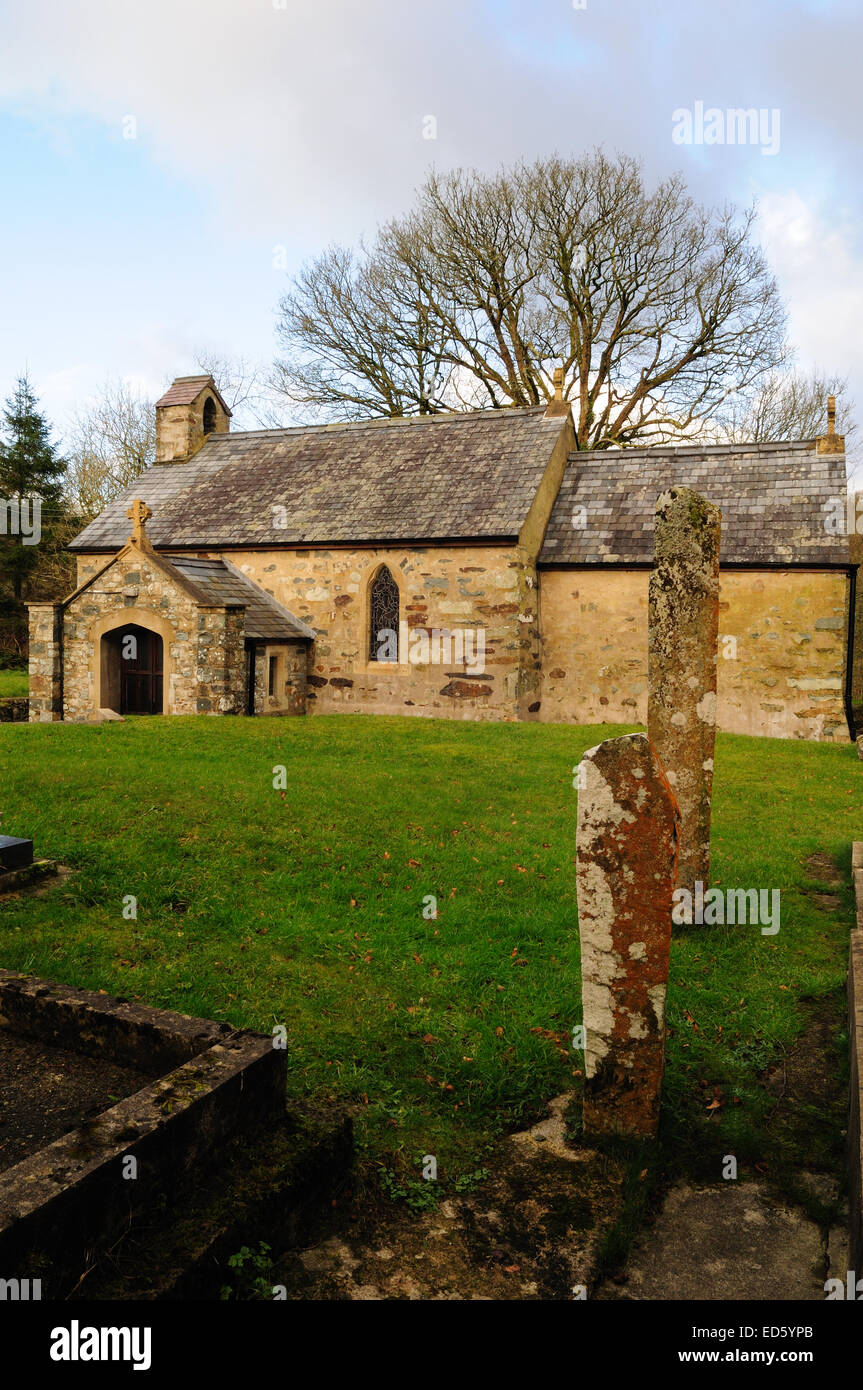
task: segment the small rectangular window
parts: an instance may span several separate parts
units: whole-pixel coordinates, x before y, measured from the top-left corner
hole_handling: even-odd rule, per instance
[[[277,669],[278,657],[270,655],[269,659],[268,676],[268,694],[273,697],[276,692]]]

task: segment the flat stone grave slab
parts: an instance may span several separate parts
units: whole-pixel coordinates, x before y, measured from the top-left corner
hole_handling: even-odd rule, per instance
[[[29,867],[33,862],[33,841],[29,839],[0,835],[0,871],[9,871]]]
[[[674,1300],[824,1301],[827,1274],[844,1279],[848,1264],[847,1231],[834,1227],[825,1246],[824,1232],[805,1212],[769,1190],[765,1183],[728,1181],[718,1186],[681,1181],[672,1188],[653,1226],[643,1230],[629,1255],[623,1275],[602,1285],[594,1296],[603,1301]],[[809,1174],[809,1180],[832,1190],[830,1177]]]

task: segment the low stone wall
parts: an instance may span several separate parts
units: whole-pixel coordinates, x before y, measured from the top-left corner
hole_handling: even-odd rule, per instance
[[[853,843],[852,866],[856,904],[856,929],[851,932],[849,957],[848,990],[849,1044],[850,1056],[850,1092],[848,1137],[850,1228],[850,1254],[849,1267],[857,1272],[858,1279],[863,1271],[863,840]]]
[[[29,603],[28,607],[29,621],[29,718],[31,722],[52,722],[62,718],[62,679],[61,674],[62,608],[59,603]]]
[[[163,1202],[178,1202],[229,1138],[284,1116],[286,1052],[274,1048],[271,1037],[66,986],[0,970],[0,1026],[8,1032],[134,1067],[159,1078],[0,1174],[0,1269],[14,1278],[43,1278],[45,1298],[67,1298],[75,1288],[83,1270],[142,1218],[146,1222]],[[129,1158],[135,1158],[135,1181],[127,1181],[123,1169]]]
[[[27,722],[29,718],[29,699],[24,697],[0,700],[0,723],[13,722]]]
[[[157,1077],[185,1063],[236,1032],[228,1023],[201,1019],[124,1000],[5,969],[0,969],[0,1026],[20,1035],[36,1037],[43,1043],[98,1058],[107,1058]]]

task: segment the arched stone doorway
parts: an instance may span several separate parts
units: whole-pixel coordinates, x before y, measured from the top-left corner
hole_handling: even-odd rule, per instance
[[[101,674],[101,706],[124,715],[162,715],[164,706],[164,644],[160,634],[134,623],[129,623],[113,629],[102,636],[100,656]]]

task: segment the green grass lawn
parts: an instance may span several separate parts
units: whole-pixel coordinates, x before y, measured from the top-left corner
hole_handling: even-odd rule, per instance
[[[14,697],[26,697],[29,692],[29,678],[27,668],[21,669],[0,669],[0,699]]]
[[[266,1031],[287,1024],[292,1095],[356,1105],[359,1146],[368,1157],[408,1171],[424,1153],[435,1153],[445,1183],[478,1167],[496,1135],[535,1116],[543,1101],[573,1085],[582,1058],[566,1045],[580,1014],[573,766],[587,747],[624,729],[458,722],[355,716],[302,720],[177,718],[112,724],[0,726],[3,831],[34,837],[37,850],[77,870],[65,883],[42,896],[17,898],[0,907],[0,965]],[[854,746],[723,737],[717,739],[712,880],[719,886],[781,889],[781,932],[765,938],[757,926],[677,928],[672,950],[664,1136],[666,1152],[771,1154],[794,1139],[770,1134],[771,1098],[757,1080],[770,1061],[805,1033],[821,1000],[839,1030],[851,907],[850,840],[863,835],[863,777]],[[822,902],[806,859],[825,851],[844,871],[838,906]],[[287,767],[287,791],[273,788],[273,767]],[[422,916],[428,894],[438,899],[437,919]],[[124,919],[124,899],[137,898],[137,920]]]

